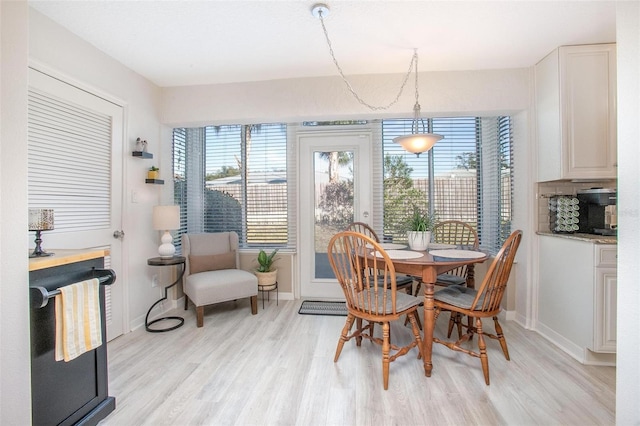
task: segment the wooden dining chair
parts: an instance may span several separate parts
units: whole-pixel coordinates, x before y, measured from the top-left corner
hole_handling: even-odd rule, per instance
[[[460,351],[469,355],[480,358],[486,384],[489,385],[489,367],[484,336],[499,340],[505,359],[510,360],[507,344],[497,316],[501,309],[501,303],[507,284],[515,256],[522,237],[522,231],[518,230],[513,232],[505,242],[490,266],[478,290],[461,285],[453,285],[440,290],[434,294],[435,316],[436,320],[442,311],[467,315],[475,323],[468,326],[465,334],[456,341],[444,341],[434,337],[433,342],[442,344],[455,351]],[[484,331],[482,325],[482,318],[493,317],[496,335]],[[478,334],[478,352],[464,348],[460,345],[470,340],[474,334]]]
[[[376,233],[367,223],[361,222],[351,222],[345,229],[345,231],[352,231],[360,233],[365,235],[374,240],[378,243],[380,242],[379,238]],[[397,289],[403,290],[408,294],[413,294],[413,277],[401,274],[397,274],[396,279]]]
[[[478,250],[479,246],[479,241],[476,230],[469,224],[461,221],[451,220],[438,222],[432,232],[432,239],[433,243],[446,244],[451,244],[463,249]],[[465,285],[471,288],[474,288],[474,264],[460,266],[453,270],[438,275],[435,284],[437,286],[447,287],[451,285]],[[450,319],[447,338],[451,336],[453,328],[457,325],[458,337],[462,336],[462,316],[457,313],[452,313]],[[419,280],[418,282],[415,295],[417,296],[422,284]]]
[[[406,354],[414,347],[418,348],[418,358],[422,357],[422,342],[417,321],[417,310],[422,300],[412,295],[397,291],[396,275],[393,263],[382,247],[373,239],[361,233],[350,231],[343,231],[333,236],[328,245],[328,254],[330,263],[345,296],[348,315],[337,346],[334,362],[337,362],[345,343],[355,337],[357,347],[361,346],[362,339],[366,338],[382,346],[382,372],[384,389],[388,390],[389,372],[389,365],[399,357]],[[390,323],[405,315],[409,317],[414,338],[409,344],[401,347],[390,343]],[[382,339],[373,336],[372,328],[375,323],[382,324]],[[379,276],[383,279],[385,285],[378,285]],[[356,330],[351,332],[355,321]],[[367,322],[365,326],[363,320]]]

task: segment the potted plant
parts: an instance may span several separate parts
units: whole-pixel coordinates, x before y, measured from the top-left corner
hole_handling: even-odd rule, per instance
[[[422,251],[426,250],[431,238],[431,232],[435,224],[435,216],[428,211],[424,211],[417,207],[414,207],[414,210],[407,223],[407,238],[409,246],[412,250]]]
[[[272,286],[276,284],[277,280],[277,269],[273,268],[273,263],[276,261],[275,256],[279,249],[274,249],[269,255],[263,250],[261,249],[257,257],[257,261],[259,265],[255,272],[254,272],[258,279],[258,286]]]
[[[150,167],[147,174],[147,178],[150,179],[158,179],[159,177],[159,168],[155,166],[151,166],[153,167]]]

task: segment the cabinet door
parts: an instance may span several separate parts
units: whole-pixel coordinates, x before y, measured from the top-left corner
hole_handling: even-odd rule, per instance
[[[562,106],[562,117],[561,122],[563,137],[562,170],[562,178],[616,178],[616,61],[614,44],[603,44],[601,45],[569,46],[560,48],[560,82]]]
[[[617,268],[596,268],[595,297],[595,305],[594,313],[595,317],[594,326],[594,340],[592,350],[596,352],[616,352],[617,285]]]

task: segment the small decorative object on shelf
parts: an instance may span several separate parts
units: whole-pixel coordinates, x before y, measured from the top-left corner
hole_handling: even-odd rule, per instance
[[[159,168],[155,166],[151,166],[153,167],[150,167],[147,173],[147,179],[151,179],[155,180],[159,178]]]
[[[47,230],[54,230],[54,209],[29,209],[29,231],[35,231],[35,249],[29,256],[30,258],[35,257],[52,256],[55,253],[45,252],[41,247],[42,240],[41,236],[41,232]]]
[[[132,153],[133,157],[148,158],[153,158],[153,154],[148,152],[147,151],[147,141],[137,137],[136,142],[135,149]]]

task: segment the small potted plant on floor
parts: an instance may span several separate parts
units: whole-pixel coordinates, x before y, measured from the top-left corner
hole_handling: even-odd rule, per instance
[[[409,247],[413,250],[422,251],[426,250],[431,238],[431,231],[432,231],[436,221],[434,215],[417,207],[414,207],[413,212],[408,221],[407,226],[407,238]]]
[[[147,174],[147,178],[150,179],[158,179],[159,177],[159,168],[155,166],[151,166],[153,167],[150,167]]]
[[[257,261],[259,265],[255,272],[254,272],[258,279],[258,286],[275,286],[277,279],[277,269],[272,266],[275,261],[275,256],[279,249],[274,249],[269,255],[263,250],[261,249],[257,257]],[[266,287],[265,290],[269,290]]]

